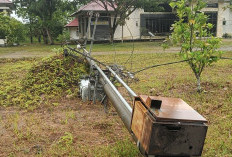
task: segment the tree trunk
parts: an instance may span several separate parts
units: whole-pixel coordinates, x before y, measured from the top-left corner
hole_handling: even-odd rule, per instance
[[[110,37],[109,41],[110,39],[110,43],[113,43],[114,37],[113,29],[112,24],[111,18],[111,14],[108,14],[109,17],[108,20],[109,29]]]
[[[43,38],[44,44],[48,44],[47,33],[46,34],[45,30],[43,30]]]
[[[122,24],[122,38],[121,42],[123,43],[124,33],[124,28]]]
[[[38,38],[38,42],[41,43],[41,35],[39,35]]]
[[[114,41],[114,36],[111,32],[110,37],[110,43],[113,43]]]
[[[196,75],[197,81],[197,92],[201,93],[200,92],[202,91],[201,84],[200,76],[198,75]]]
[[[113,43],[114,39],[113,29],[110,25],[109,28],[110,37],[109,41],[110,39],[110,43]]]
[[[116,29],[117,28],[111,27],[110,30],[110,43],[113,43],[114,41],[114,36]]]
[[[30,35],[30,43],[33,44],[33,37],[34,36]]]
[[[30,42],[32,45],[33,41],[33,37],[32,28],[32,23],[31,18],[29,18],[29,22],[30,22],[29,26],[30,34]]]
[[[47,35],[49,39],[51,45],[54,45],[54,41],[53,41],[52,37],[48,28],[46,28]]]
[[[44,44],[48,44],[48,40],[46,35],[43,35]]]

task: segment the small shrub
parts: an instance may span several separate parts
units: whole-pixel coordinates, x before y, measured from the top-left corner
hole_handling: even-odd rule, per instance
[[[57,39],[57,40],[63,44],[64,44],[69,41],[70,41],[70,33],[67,31],[63,31],[63,33],[58,36]]]
[[[227,33],[225,33],[225,35],[224,33],[222,37],[228,39],[228,38],[232,38],[232,35]]]
[[[60,138],[58,142],[58,144],[62,145],[63,146],[71,146],[69,145],[73,144],[73,135],[71,133],[67,132],[65,132],[65,135],[61,137]]]
[[[180,54],[184,60],[186,60],[191,68],[196,78],[197,82],[197,91],[200,92],[202,91],[201,84],[201,75],[204,70],[213,63],[218,61],[223,53],[224,52],[219,50],[221,43],[221,38],[215,38],[210,31],[213,27],[213,24],[207,22],[207,16],[202,12],[200,12],[206,5],[205,1],[201,0],[195,0],[196,5],[190,0],[179,0],[181,1],[171,2],[170,5],[173,9],[176,9],[178,20],[173,24],[172,41],[175,44],[181,44],[181,49]]]

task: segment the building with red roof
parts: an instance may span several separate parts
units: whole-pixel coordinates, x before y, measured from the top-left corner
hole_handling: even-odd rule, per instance
[[[76,17],[74,20],[69,23],[70,24],[65,25],[65,27],[78,27],[79,25],[78,19]]]
[[[69,32],[70,36],[70,40],[78,40],[79,38],[79,23],[77,18],[75,18],[75,19],[71,21],[71,22],[66,25],[65,24],[65,28],[67,28]]]
[[[107,15],[107,12],[103,6],[102,2],[98,0],[93,0],[87,4],[83,6],[82,6],[75,12],[71,15],[77,18],[79,23],[79,37],[82,38],[86,38],[86,36],[90,39],[95,23],[95,16],[92,17],[88,34],[86,34],[88,27],[88,23],[91,11],[94,15],[98,14],[100,15],[98,19],[96,32],[95,35],[95,40],[109,40],[110,38],[109,20],[109,16],[114,17],[114,8],[117,8],[117,6],[112,6],[109,4],[107,5],[107,9],[110,14],[111,15]],[[134,38],[136,39],[140,38],[139,20],[140,16],[141,9],[137,9],[134,13],[132,13],[128,19],[129,20],[126,20],[127,24],[132,31],[133,32],[133,36],[131,36],[130,30],[125,28],[126,29],[121,28],[125,26],[118,26],[115,32],[114,37],[115,40],[121,40],[122,38],[126,39],[130,39]]]

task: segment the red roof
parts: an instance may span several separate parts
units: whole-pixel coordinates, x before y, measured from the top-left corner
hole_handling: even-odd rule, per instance
[[[76,17],[74,20],[69,23],[70,24],[65,25],[65,27],[78,27],[79,25],[78,19]]]
[[[0,0],[0,3],[13,3],[9,0]]]

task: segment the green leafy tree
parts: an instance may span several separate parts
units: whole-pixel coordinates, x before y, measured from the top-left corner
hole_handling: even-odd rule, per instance
[[[7,39],[7,44],[10,45],[15,44],[13,43],[18,43],[24,40],[25,35],[24,26],[23,24],[15,19],[8,16],[5,16],[4,13],[0,13],[0,24],[1,22],[0,29],[0,38],[3,39]]]
[[[55,39],[62,33],[64,28],[63,27],[69,20],[69,15],[75,11],[76,11],[78,3],[79,4],[81,4],[85,2],[85,0],[72,0],[74,1],[66,0],[15,0],[14,3],[16,4],[17,8],[17,14],[18,14],[22,17],[29,20],[29,23],[28,23],[31,41],[32,43],[33,37],[33,36],[37,36],[39,39],[40,35],[42,35],[45,43],[48,43],[48,39],[50,43],[50,44],[54,44],[54,39]]]
[[[167,12],[171,12],[172,10],[172,9],[169,4],[172,1],[170,0],[144,0],[143,3],[142,7],[144,8],[145,12],[163,12],[163,11]],[[168,9],[170,10],[167,10]]]
[[[36,22],[37,19],[32,13],[33,10],[30,7],[33,1],[34,0],[14,0],[14,3],[17,9],[17,12],[16,12],[18,16],[25,18],[23,19],[28,19],[28,22],[26,24],[27,34],[30,38],[30,42],[33,43],[34,30],[38,29],[34,26],[36,26],[35,20]]]
[[[63,44],[68,43],[66,42],[70,40],[70,35],[69,31],[65,30],[64,30],[62,34],[60,34],[57,38],[58,41],[62,43],[60,44]]]
[[[199,93],[202,89],[201,88],[201,80],[200,78],[203,71],[206,67],[219,60],[223,51],[216,50],[220,47],[221,41],[219,38],[213,37],[211,33],[210,34],[210,29],[212,29],[213,25],[207,22],[207,17],[201,10],[207,5],[201,0],[181,0],[179,1],[170,3],[171,7],[176,10],[177,15],[179,19],[173,26],[172,40],[174,44],[181,43],[181,48],[180,55],[187,61],[191,68],[194,73],[197,80],[197,89]]]

